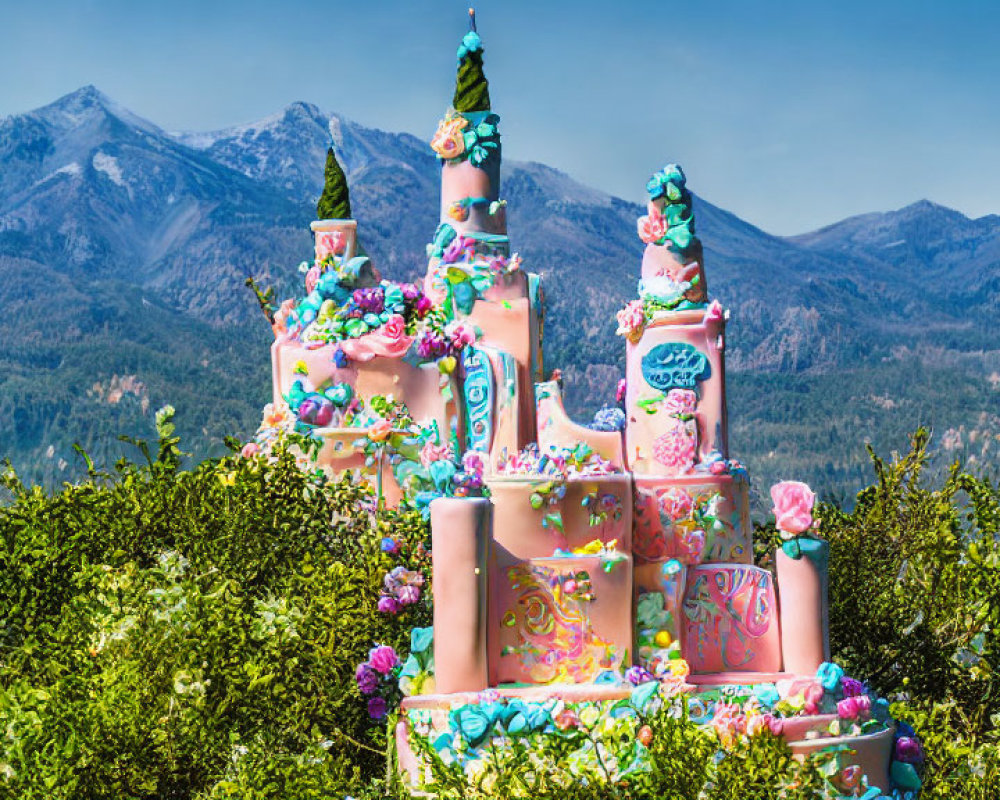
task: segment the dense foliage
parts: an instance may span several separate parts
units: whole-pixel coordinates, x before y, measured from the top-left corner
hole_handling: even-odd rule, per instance
[[[392,645],[405,657],[410,627],[429,624],[427,595],[395,616],[376,610],[386,572],[398,566],[427,571],[426,525],[418,514],[373,511],[370,499],[349,483],[330,484],[302,472],[287,453],[273,465],[229,456],[185,471],[169,416],[159,416],[160,447],[141,464],[121,461],[110,476],[91,470],[88,479],[55,493],[25,486],[9,469],[2,480],[14,499],[0,510],[0,798],[261,798],[394,797],[399,789],[385,784],[386,724],[371,720],[355,681],[355,668],[376,644]],[[834,657],[897,702],[895,712],[915,724],[929,757],[924,798],[992,798],[1000,795],[1000,759],[997,752],[1000,565],[1000,496],[992,485],[956,468],[937,486],[921,481],[927,438],[919,433],[911,453],[891,464],[875,459],[876,484],[862,492],[852,513],[823,506],[823,529],[832,542],[831,611]],[[650,717],[652,770],[619,785],[565,785],[559,778],[560,740],[535,755],[554,766],[528,787],[513,769],[501,783],[468,791],[442,763],[436,774],[442,795],[475,797],[524,794],[560,798],[823,798],[822,763],[792,761],[782,741],[764,735],[739,744],[719,761],[709,734],[682,719],[660,714]],[[388,554],[380,544],[387,535],[399,542],[399,553]]]

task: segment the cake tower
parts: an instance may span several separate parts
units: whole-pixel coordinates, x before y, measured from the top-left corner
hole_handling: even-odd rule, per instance
[[[533,383],[541,372],[541,302],[539,277],[523,271],[520,257],[511,251],[506,222],[506,202],[500,198],[501,147],[498,115],[492,111],[483,58],[483,43],[476,29],[475,14],[470,8],[469,27],[458,48],[456,85],[451,105],[430,142],[441,164],[440,223],[428,248],[429,263],[424,283],[424,294],[443,307],[448,317],[465,321],[478,331],[478,349],[465,352],[463,376],[470,389],[466,393],[470,449],[487,452],[517,451],[534,439]]]
[[[499,118],[491,108],[480,37],[472,14],[460,47],[453,103],[430,142],[441,163],[440,222],[428,247],[428,268],[421,287],[384,281],[360,249],[344,176],[331,146],[315,233],[315,259],[304,265],[306,297],[285,303],[274,317],[274,398],[251,453],[283,437],[296,437],[305,463],[375,482],[382,501],[410,504],[430,516],[433,559],[434,629],[414,629],[411,655],[400,672],[403,700],[394,737],[401,773],[415,791],[429,779],[428,751],[476,776],[489,768],[491,748],[507,746],[513,737],[554,737],[582,725],[631,743],[626,762],[586,747],[573,757],[581,773],[618,780],[644,763],[638,714],[685,693],[691,719],[714,727],[722,741],[766,729],[783,734],[796,754],[833,746],[844,769],[833,775],[839,789],[861,796],[861,773],[880,786],[914,784],[915,772],[890,760],[895,731],[885,703],[829,662],[826,623],[826,543],[814,535],[813,495],[803,484],[781,483],[771,491],[785,544],[776,555],[776,573],[754,566],[746,471],[728,454],[724,356],[726,313],[709,295],[690,193],[681,167],[668,165],[649,180],[647,213],[638,219],[638,235],[645,244],[637,296],[616,317],[626,347],[626,378],[620,409],[605,410],[593,428],[574,423],[564,412],[559,381],[541,382],[541,298],[538,277],[524,271],[510,248],[500,184]]]

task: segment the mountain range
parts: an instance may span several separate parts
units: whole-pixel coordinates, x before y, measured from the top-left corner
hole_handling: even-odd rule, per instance
[[[77,441],[102,465],[128,452],[117,435],[150,437],[153,408],[174,404],[185,444],[195,457],[222,452],[224,436],[249,437],[269,394],[269,330],[244,282],[248,275],[290,297],[298,290],[297,264],[311,253],[309,226],[321,186],[326,149],[332,137],[348,174],[361,240],[384,275],[396,279],[415,279],[426,270],[425,246],[438,222],[439,167],[426,142],[409,134],[377,131],[300,101],[257,123],[206,133],[168,133],[87,86],[45,107],[0,121],[0,300],[7,312],[0,322],[0,450],[28,480],[50,485],[77,477],[84,466],[71,447]],[[699,197],[694,201],[698,233],[704,244],[710,291],[732,311],[727,337],[732,452],[748,465],[762,487],[775,478],[807,479],[829,495],[846,496],[871,479],[864,442],[882,453],[905,447],[907,433],[920,424],[933,425],[946,458],[960,457],[988,468],[999,447],[1000,337],[990,321],[1000,306],[1000,216],[973,219],[925,200],[893,212],[861,215],[794,238],[772,236]],[[546,293],[545,368],[562,368],[570,411],[582,419],[613,398],[625,348],[615,333],[614,312],[634,296],[642,249],[634,225],[644,207],[590,188],[541,163],[505,161],[502,183],[512,241],[528,268],[542,275]],[[697,165],[688,165],[689,180],[697,185]]]

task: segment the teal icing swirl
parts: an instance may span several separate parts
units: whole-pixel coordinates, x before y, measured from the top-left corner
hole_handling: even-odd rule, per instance
[[[804,556],[810,560],[820,574],[825,574],[828,568],[829,558],[829,545],[827,541],[811,535],[805,534],[783,542],[782,549],[788,557],[797,560]]]

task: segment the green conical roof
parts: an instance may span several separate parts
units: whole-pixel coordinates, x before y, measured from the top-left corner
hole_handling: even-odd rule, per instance
[[[346,176],[335,155],[332,145],[328,150],[326,159],[324,189],[317,205],[317,219],[351,219],[351,211],[349,193]]]
[[[470,9],[470,31],[464,36],[458,51],[458,70],[455,91],[452,104],[453,108],[460,113],[481,112],[491,111],[488,82],[483,69],[483,53],[482,42],[476,30],[474,9]]]

